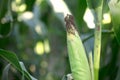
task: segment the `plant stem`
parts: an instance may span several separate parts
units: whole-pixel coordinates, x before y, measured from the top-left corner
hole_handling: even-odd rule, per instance
[[[102,29],[101,31],[102,25],[102,9],[103,3],[102,1],[101,5],[96,8],[95,9],[95,25],[96,23],[95,32],[95,36],[94,49],[94,79],[97,80],[98,80],[99,74],[100,63],[100,59],[101,45],[101,33]]]

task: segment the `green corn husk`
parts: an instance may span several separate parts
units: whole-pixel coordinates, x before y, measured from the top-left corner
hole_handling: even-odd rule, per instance
[[[90,69],[86,55],[85,50],[83,46],[82,42],[77,31],[76,32],[75,26],[74,24],[72,15],[67,15],[65,19],[66,23],[67,35],[67,45],[70,64],[72,73],[74,80],[91,80]]]

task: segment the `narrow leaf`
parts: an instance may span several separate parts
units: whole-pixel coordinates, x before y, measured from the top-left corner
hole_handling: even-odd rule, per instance
[[[3,71],[2,78],[2,80],[9,80],[8,77],[8,73],[10,68],[10,64],[6,65],[6,66]]]
[[[94,80],[94,74],[93,63],[92,52],[90,52],[89,55],[89,63],[90,69],[92,80]]]
[[[29,80],[35,80],[37,79],[33,79],[29,73],[22,67],[24,67],[22,63],[22,66],[20,62],[19,64],[19,61],[16,55],[14,55],[16,54],[5,50],[0,49],[0,56],[9,62],[18,70],[22,73],[24,73],[26,78]]]
[[[18,59],[15,54],[15,53],[10,52],[5,50],[0,49],[0,56],[2,57],[9,62],[16,68],[20,71],[22,70],[19,64]]]
[[[29,71],[27,71],[23,62],[19,62],[21,67],[24,72],[25,70],[25,74],[29,76],[32,80],[38,80],[36,79],[27,72]]]

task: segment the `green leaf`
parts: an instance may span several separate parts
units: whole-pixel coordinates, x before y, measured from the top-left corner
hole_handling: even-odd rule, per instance
[[[19,62],[20,65],[22,69],[25,73],[25,75],[29,76],[31,79],[32,80],[38,80],[36,79],[28,73],[28,72],[25,67],[23,62]]]
[[[75,80],[91,80],[90,68],[88,62],[86,55],[85,50],[83,46],[82,42],[78,34],[78,33],[75,28],[73,20],[73,16],[71,15],[67,15],[65,19],[66,23],[67,33],[67,45],[70,64],[73,78]]]
[[[110,12],[112,17],[113,27],[115,35],[120,46],[120,1],[118,0],[109,0],[108,4],[110,9]]]
[[[0,56],[6,60],[10,63],[19,71],[23,74],[25,74],[25,77],[29,80],[38,80],[34,78],[27,72],[28,71],[24,68],[26,67],[22,64],[24,63],[19,63],[19,61],[16,55],[14,55],[16,54],[5,50],[0,49]]]
[[[22,70],[20,66],[19,61],[15,54],[15,53],[10,52],[5,50],[0,49],[0,56],[9,62],[16,68],[20,71]]]
[[[94,72],[93,63],[92,52],[90,52],[88,58],[90,69],[92,80],[94,80]]]

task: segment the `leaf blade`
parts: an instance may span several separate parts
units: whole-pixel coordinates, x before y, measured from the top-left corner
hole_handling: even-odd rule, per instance
[[[19,62],[18,58],[17,57],[14,53],[1,49],[0,50],[0,56],[6,60],[13,65],[16,69],[22,73],[24,73],[26,78],[29,80],[38,80],[34,78],[27,72],[28,71],[24,68],[26,67],[24,66],[22,62],[22,64],[20,63]]]

